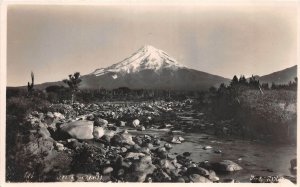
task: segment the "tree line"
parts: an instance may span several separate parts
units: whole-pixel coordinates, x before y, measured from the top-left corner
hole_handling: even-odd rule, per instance
[[[267,83],[262,83],[253,75],[247,79],[242,74],[239,78],[235,75],[227,86],[224,82],[218,87],[211,87],[208,92],[198,91],[185,91],[173,90],[151,89],[131,89],[127,87],[121,87],[114,89],[107,89],[103,88],[97,89],[79,89],[79,86],[82,81],[81,77],[79,72],[75,72],[74,74],[70,74],[67,79],[62,80],[68,87],[56,85],[48,86],[44,91],[44,93],[49,100],[52,101],[61,102],[65,100],[70,100],[71,104],[76,100],[89,102],[99,100],[99,101],[110,100],[135,100],[140,99],[144,100],[155,99],[161,99],[170,100],[175,99],[177,100],[189,98],[197,98],[204,99],[208,97],[212,100],[212,97],[206,96],[212,94],[218,97],[226,95],[231,98],[235,98],[239,93],[245,90],[254,89],[260,90],[263,93],[264,90],[297,90],[297,77],[293,78],[295,79],[286,84],[277,84],[273,83],[270,85]],[[34,75],[31,71],[31,82],[32,83],[28,82],[27,92],[27,96],[36,95],[44,95],[42,93],[34,89]],[[8,94],[12,92],[10,91]]]

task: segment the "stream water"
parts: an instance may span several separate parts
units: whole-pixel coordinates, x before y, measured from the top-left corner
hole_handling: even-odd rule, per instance
[[[173,148],[170,150],[170,154],[176,155],[177,154],[181,154],[185,152],[190,152],[191,154],[190,158],[195,162],[201,162],[206,160],[210,162],[217,162],[223,160],[230,160],[239,164],[244,169],[240,171],[217,175],[222,179],[226,179],[231,178],[236,179],[241,182],[250,182],[250,175],[269,176],[289,176],[296,177],[296,174],[290,170],[290,160],[297,157],[297,146],[293,145],[270,143],[237,139],[222,138],[214,135],[203,133],[185,132],[179,131],[176,133],[185,139],[181,144],[173,144]],[[204,114],[192,109],[191,105],[188,105],[184,108],[175,108],[173,110],[178,118],[175,121],[183,126],[188,126],[199,123],[203,118],[205,114]],[[137,131],[136,129],[129,127],[123,127],[119,130],[126,129],[133,135],[155,135],[161,138],[165,138],[166,134],[169,129],[148,128],[144,131]],[[172,124],[173,118],[166,117],[164,120]],[[211,146],[212,148],[207,150],[203,149],[204,146]],[[221,153],[215,153],[215,150],[221,150]]]
[[[190,158],[195,162],[199,162],[207,160],[213,162],[227,159],[235,162],[242,166],[243,170],[226,174],[220,174],[218,175],[221,179],[232,178],[239,180],[241,182],[249,182],[250,175],[271,176],[297,176],[290,171],[290,160],[296,157],[296,145],[280,145],[234,139],[236,140],[222,139],[211,135],[196,133],[183,133],[177,132],[186,140],[179,144],[173,144],[173,149],[170,150],[170,154],[181,154],[184,152],[190,152],[191,154]],[[151,135],[155,135],[159,137],[164,137],[166,134],[166,130],[152,129],[148,129],[144,131],[137,131],[133,129],[128,129],[128,132],[134,135],[142,135],[146,134]],[[203,147],[208,145],[212,147],[212,149],[204,150]],[[214,150],[221,150],[223,153],[215,153]]]

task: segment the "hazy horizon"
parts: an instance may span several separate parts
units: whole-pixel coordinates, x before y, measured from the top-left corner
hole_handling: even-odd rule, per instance
[[[233,5],[213,6],[209,5],[197,6],[144,6],[140,7],[134,6],[72,6],[12,5],[8,7],[7,22],[7,86],[24,86],[30,79],[30,71],[34,72],[37,84],[47,82],[59,81],[65,78],[70,74],[79,71],[82,75],[90,73],[99,68],[106,67],[119,62],[128,57],[144,45],[151,45],[166,52],[180,63],[190,68],[231,79],[235,75],[264,75],[297,65],[297,7],[292,3],[275,3],[271,5]]]

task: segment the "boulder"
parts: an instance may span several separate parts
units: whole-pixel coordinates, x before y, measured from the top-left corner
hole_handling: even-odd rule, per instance
[[[26,150],[27,153],[29,153],[29,155],[38,155],[42,153],[43,153],[43,156],[47,156],[47,155],[51,154],[52,150],[54,149],[53,140],[48,139],[38,138],[39,139],[35,139],[35,141],[31,141],[24,146],[23,149]]]
[[[179,177],[176,182],[181,183],[185,183],[185,181],[183,177]]]
[[[128,174],[127,178],[129,182],[144,182],[146,178],[147,175],[152,174],[156,167],[152,164],[151,157],[149,156],[145,156],[138,161],[132,164],[131,169],[132,172],[128,173]]]
[[[125,127],[126,126],[126,122],[122,121],[120,121],[117,125],[120,127]]]
[[[51,118],[49,119],[53,119],[55,117],[52,112],[47,112],[46,117]]]
[[[121,134],[117,134],[113,136],[111,140],[111,144],[117,146],[122,146],[124,144],[130,145],[134,145],[136,143],[132,140],[132,136],[128,133],[119,133]]]
[[[94,121],[95,117],[94,119],[94,114],[91,114],[87,115],[86,119],[90,121]]]
[[[65,118],[66,117],[62,114],[58,112],[54,112],[53,115],[56,119],[60,120],[64,120]]]
[[[39,112],[38,111],[34,111],[30,113],[32,114],[30,115],[37,117],[39,117]]]
[[[93,135],[95,139],[100,139],[105,133],[104,129],[102,128],[104,127],[94,127]]]
[[[163,169],[168,171],[172,171],[176,170],[176,168],[174,164],[169,160],[165,159],[161,159],[160,161],[159,159],[159,166]]]
[[[153,144],[155,146],[160,146],[161,141],[158,139],[154,139]]]
[[[149,149],[153,149],[153,144],[151,143],[147,143],[143,144],[143,146],[149,148]]]
[[[139,126],[140,122],[138,119],[136,119],[132,122],[132,126],[136,128],[137,127]]]
[[[56,124],[54,121],[53,123],[49,124],[48,125],[48,130],[51,132],[56,132],[57,129]]]
[[[95,127],[96,126],[106,127],[108,125],[108,121],[104,119],[100,118],[95,118],[94,123]]]
[[[151,136],[150,136],[146,134],[145,134],[143,138],[143,143],[151,143],[152,141],[152,140]]]
[[[126,153],[127,152],[127,148],[126,147],[122,147],[121,150],[122,153]]]
[[[131,152],[127,153],[127,154],[125,158],[127,159],[130,158],[139,159],[139,157],[143,157],[146,155],[143,153],[138,153]]]
[[[117,172],[117,176],[120,177],[124,175],[125,174],[125,170],[121,168],[121,170],[120,168]]]
[[[150,149],[146,147],[143,147],[139,150],[143,153],[146,154],[150,154]]]
[[[138,145],[138,144],[134,144],[136,145],[131,146],[131,150],[134,152],[141,152],[141,146]]]
[[[143,126],[138,126],[137,129],[139,131],[145,131],[145,127]]]
[[[156,151],[158,155],[161,159],[166,159],[168,155],[168,152],[167,152],[165,147],[160,147],[156,149]]]
[[[209,177],[208,177],[211,181],[215,182],[219,181],[219,178],[213,170],[209,170]]]
[[[166,149],[172,149],[173,148],[171,144],[167,143],[165,143],[164,146]]]
[[[193,174],[197,174],[202,176],[207,177],[210,175],[209,171],[203,168],[199,167],[191,167],[187,169],[187,174],[189,175]]]
[[[134,135],[133,140],[136,144],[141,145],[143,144],[143,140],[141,136],[135,136]]]
[[[109,140],[109,142],[111,138],[116,134],[115,131],[109,130],[105,130],[104,133],[105,133],[104,136],[106,136]]]
[[[102,172],[103,176],[104,175],[110,174],[113,170],[113,168],[111,167],[105,167]]]
[[[67,133],[72,137],[76,139],[94,139],[93,132],[94,127],[93,122],[89,121],[81,120],[83,121],[75,121],[61,125],[60,128],[62,131]]]
[[[196,174],[192,174],[188,176],[190,177],[189,178],[191,182],[196,183],[211,183],[213,182],[208,179],[200,175]]]
[[[55,142],[55,148],[59,151],[63,151],[64,149],[64,145],[58,142]]]
[[[212,163],[211,165],[213,169],[213,170],[221,172],[230,172],[235,171],[242,170],[242,167],[232,161],[228,160],[223,160],[223,161],[216,163]]]

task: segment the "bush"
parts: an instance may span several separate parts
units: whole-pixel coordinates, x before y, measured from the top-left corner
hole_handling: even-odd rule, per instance
[[[48,107],[49,109],[50,104],[51,103],[46,100],[38,97],[27,97],[21,96],[23,97],[12,97],[7,99],[6,104],[6,110],[8,115],[14,115],[18,117],[23,117],[27,114],[31,113],[33,111],[43,112],[47,112]]]
[[[258,91],[253,90],[249,90],[242,93],[240,97],[239,97],[241,104],[239,112],[236,115],[238,122],[247,128],[255,133],[258,133],[262,135],[269,135],[272,140],[280,141],[284,142],[289,141],[296,141],[296,125],[297,113],[296,104],[297,106],[296,98],[297,92],[293,91],[285,90],[273,90],[265,91],[263,95]]]

